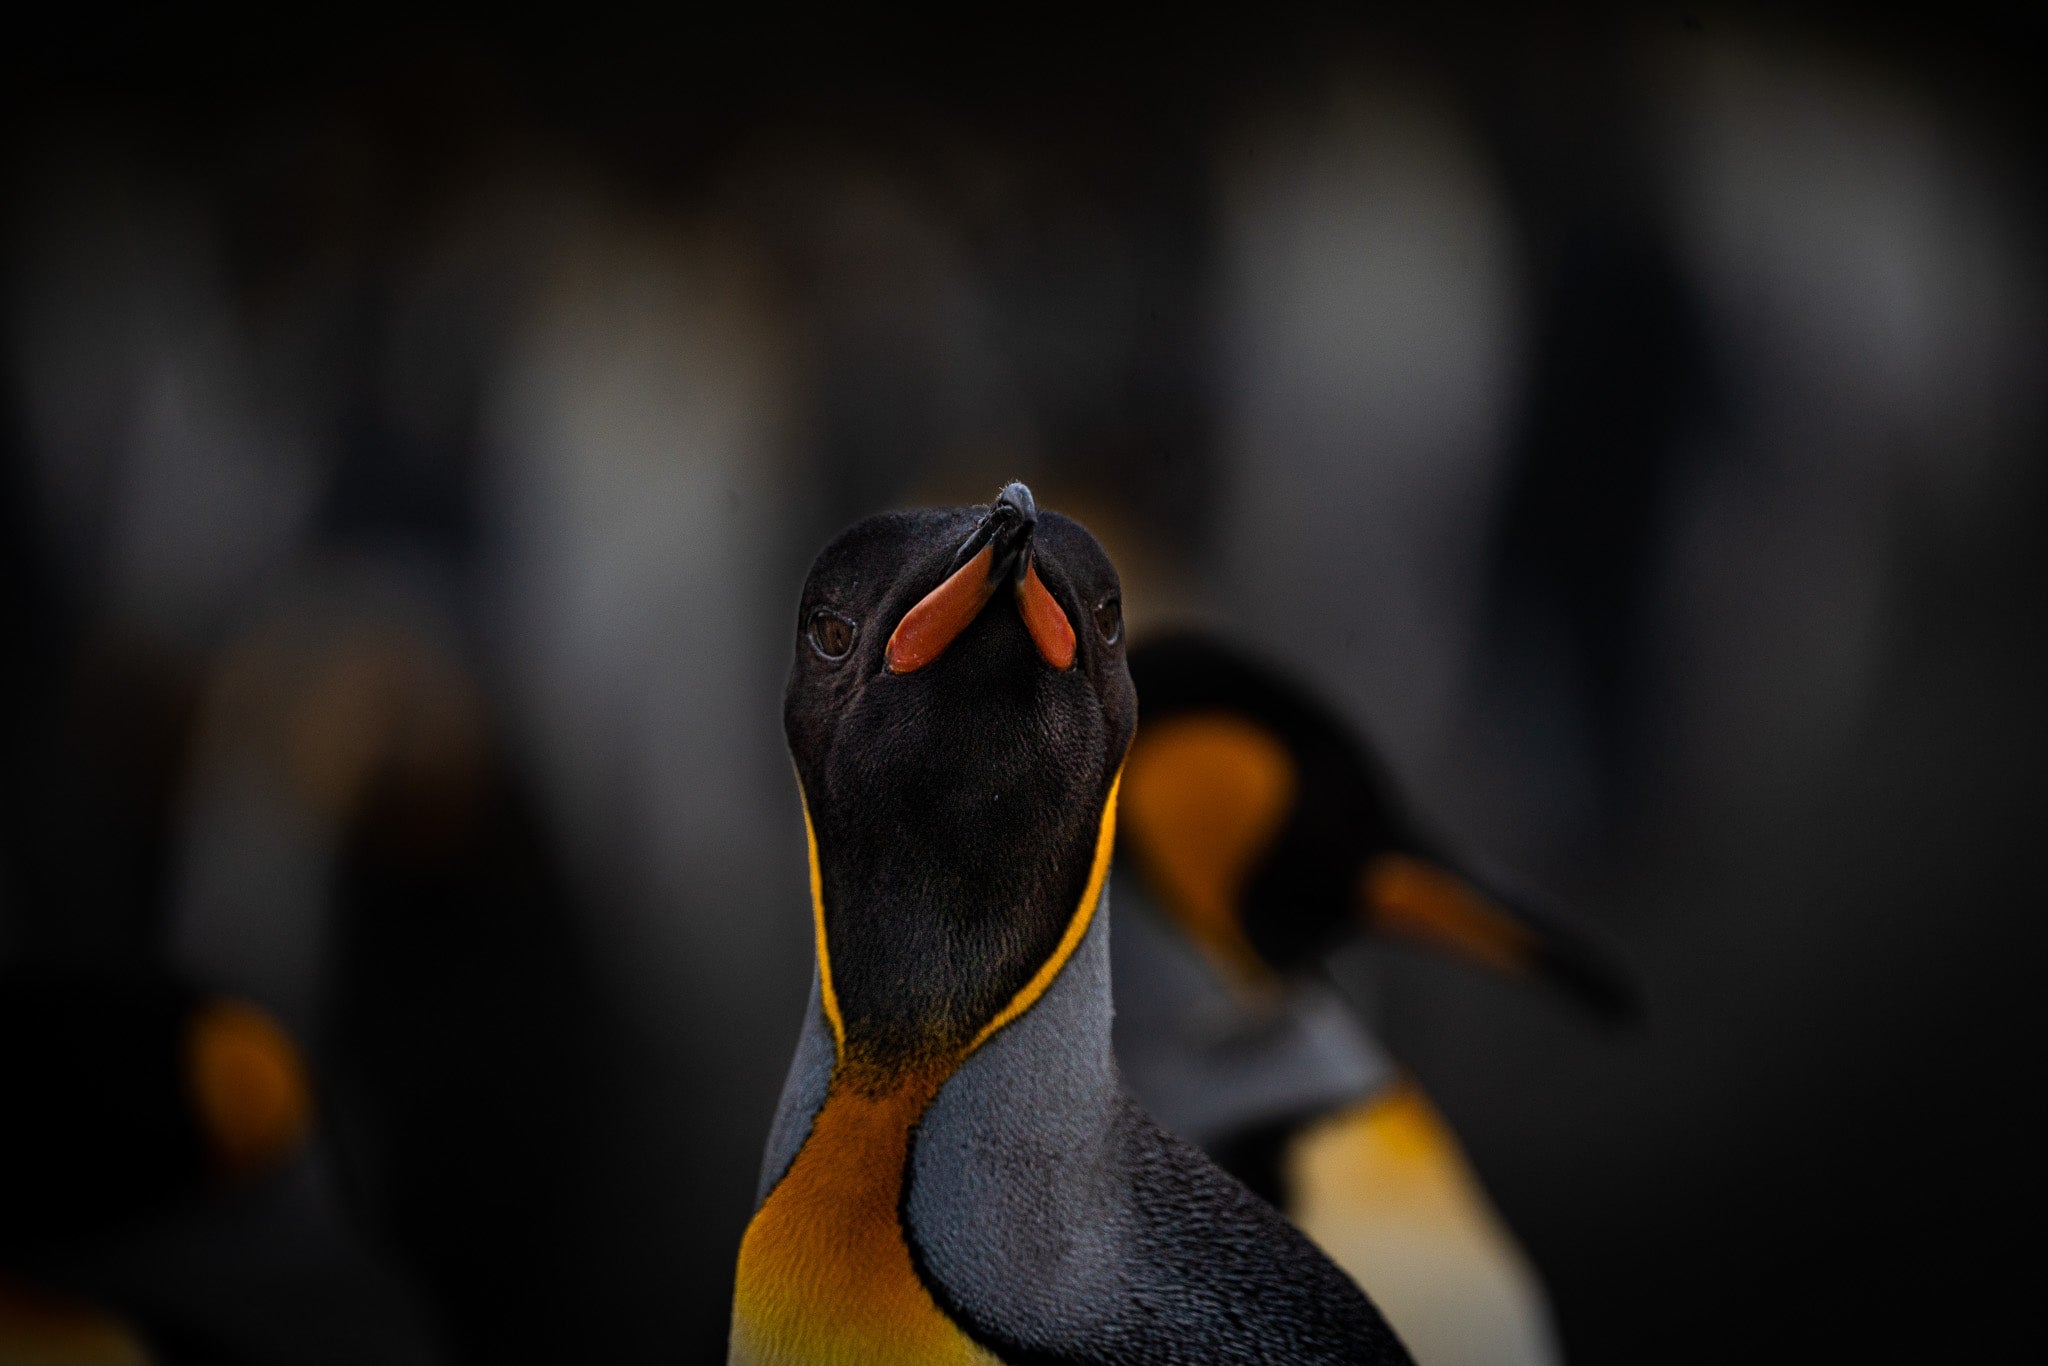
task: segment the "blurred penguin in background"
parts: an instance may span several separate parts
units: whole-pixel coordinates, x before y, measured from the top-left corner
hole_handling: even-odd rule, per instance
[[[281,1366],[369,1359],[420,1366],[435,1360],[408,1295],[344,1214],[316,1135],[315,1086],[306,1056],[276,1015],[242,996],[211,990],[176,965],[165,941],[162,867],[186,710],[169,689],[176,670],[124,669],[101,659],[90,687],[67,688],[64,715],[34,712],[42,734],[16,748],[5,878],[6,945],[0,959],[0,1253],[0,1363],[223,1363],[227,1366]]]
[[[434,592],[434,577],[359,554],[333,557],[295,581],[225,649],[206,682],[179,940],[185,956],[263,987],[315,1042],[322,1073],[336,1191],[417,1290],[439,1343],[453,1360],[554,1360],[572,1352],[567,1325],[580,1294],[572,1197],[589,1109],[591,1007],[553,838],[504,736],[499,714]],[[507,1298],[536,1307],[507,1317]]]
[[[301,1054],[271,1015],[247,1001],[207,995],[141,963],[113,969],[17,964],[0,970],[0,1092],[12,1117],[0,1130],[0,1361],[9,1364],[244,1362],[306,1359],[257,1353],[235,1326],[179,1295],[176,1286],[137,1276],[129,1247],[154,1224],[180,1220],[202,1230],[213,1207],[246,1204],[304,1150],[313,1115],[310,1079]]]
[[[175,894],[207,656],[130,620],[100,614],[89,595],[51,573],[21,461],[0,458],[0,526],[6,546],[4,601],[18,640],[0,676],[0,1111],[0,1362],[258,1366],[366,1361],[422,1366],[437,1360],[408,1293],[342,1208],[324,1147],[313,1069],[299,1040],[245,979],[193,968],[178,954]]]
[[[1412,824],[1378,760],[1352,726],[1270,666],[1207,635],[1189,632],[1152,637],[1130,653],[1143,716],[1124,776],[1121,819],[1127,842],[1115,889],[1121,913],[1114,941],[1117,1055],[1135,1094],[1165,1123],[1282,1209],[1372,1295],[1420,1362],[1546,1363],[1560,1358],[1541,1284],[1442,1118],[1319,970],[1327,954],[1363,936],[1424,944],[1508,975],[1540,979],[1566,990],[1602,1020],[1628,1019],[1636,1009],[1629,978],[1596,940],[1558,915],[1471,874]]]

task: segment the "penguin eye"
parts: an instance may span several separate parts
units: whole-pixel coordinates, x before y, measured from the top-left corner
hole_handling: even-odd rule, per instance
[[[1121,601],[1116,595],[1111,595],[1097,604],[1093,610],[1093,617],[1097,630],[1105,644],[1114,645],[1120,638],[1122,632]]]
[[[843,659],[852,648],[858,633],[857,624],[845,616],[830,609],[820,608],[812,613],[807,628],[808,639],[819,655],[829,660]]]

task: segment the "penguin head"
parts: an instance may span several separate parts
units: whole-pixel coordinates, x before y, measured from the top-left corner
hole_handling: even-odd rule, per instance
[[[1136,720],[1136,697],[1123,652],[1120,584],[1109,558],[1085,528],[1058,513],[1038,510],[1028,488],[1013,482],[990,505],[887,513],[860,522],[831,542],[812,565],[800,601],[783,717],[810,826],[820,924],[820,964],[846,1057],[883,1072],[957,1052],[1051,959],[1078,914],[1105,831],[1106,811]]]
[[[1190,631],[1152,638],[1132,652],[1132,669],[1146,707],[1147,724],[1133,746],[1123,787],[1123,827],[1140,875],[1172,920],[1233,978],[1252,979],[1288,972],[1359,934],[1421,944],[1508,975],[1540,978],[1559,986],[1603,1019],[1627,1019],[1639,1009],[1628,971],[1589,929],[1537,900],[1468,873],[1416,829],[1380,760],[1351,725],[1283,673],[1209,635]]]
[[[280,1167],[304,1146],[312,1118],[311,1086],[302,1056],[282,1027],[259,1007],[238,999],[205,995],[156,971],[19,965],[0,973],[0,1104],[11,1118],[0,1129],[0,1238],[76,1235],[114,1228],[184,1201],[244,1184]]]

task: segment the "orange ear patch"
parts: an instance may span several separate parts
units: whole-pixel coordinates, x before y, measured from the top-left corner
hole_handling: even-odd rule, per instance
[[[303,1061],[289,1037],[272,1017],[249,1003],[219,999],[202,1006],[188,1023],[185,1043],[188,1091],[220,1170],[232,1177],[251,1176],[277,1164],[298,1148],[310,1128],[312,1115],[311,1087]]]
[[[1511,975],[1531,967],[1536,941],[1532,931],[1511,918],[1461,878],[1429,862],[1408,855],[1388,854],[1371,861],[1364,872],[1362,894],[1368,919],[1378,932],[1449,951]]]
[[[1139,729],[1126,769],[1122,802],[1126,827],[1169,912],[1198,944],[1224,965],[1250,978],[1267,971],[1253,948],[1238,913],[1244,888],[1286,821],[1295,799],[1298,776],[1284,745],[1263,728],[1235,716],[1217,713],[1177,716]]]

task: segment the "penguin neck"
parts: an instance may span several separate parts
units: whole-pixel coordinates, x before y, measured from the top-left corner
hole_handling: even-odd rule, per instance
[[[1085,939],[1101,904],[1114,841],[1118,777],[1111,782],[1087,859],[1067,862],[1073,873],[1036,880],[1037,899],[1060,893],[1045,889],[1080,882],[1079,895],[1064,893],[1064,916],[1048,916],[1044,905],[1007,906],[991,889],[1019,884],[1003,877],[956,885],[968,903],[935,905],[917,898],[928,883],[911,876],[876,876],[872,868],[845,870],[821,862],[817,833],[806,810],[821,1007],[834,1041],[833,1092],[873,1097],[915,1095],[919,1110],[959,1066],[991,1037],[1038,1004]]]
[[[1109,1017],[1102,904],[1114,831],[1115,785],[1111,786],[1085,888],[1052,951],[1000,1005],[961,1037],[937,1034],[916,1047],[885,1052],[849,1028],[834,981],[832,944],[815,831],[811,836],[811,875],[818,951],[816,987],[765,1159],[760,1204],[742,1242],[735,1292],[732,1360],[739,1363],[910,1360],[947,1366],[996,1366],[996,1358],[970,1339],[938,1305],[916,1266],[904,1219],[905,1178],[919,1125],[960,1070],[983,1046],[1021,1020],[1034,1021],[1043,1000],[1059,1015],[1075,992],[1100,999],[1085,1028],[1051,1030],[1079,1055],[1109,1052]],[[1070,980],[1070,959],[1088,981]],[[858,911],[887,914],[889,907],[865,906]]]

